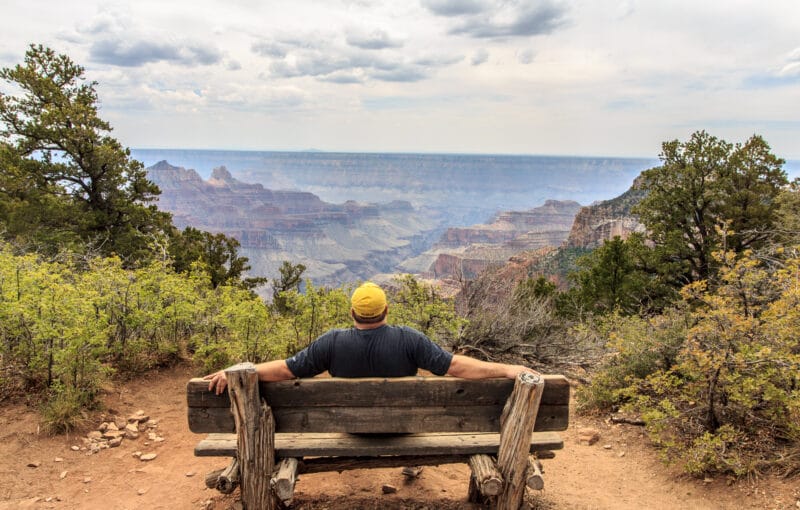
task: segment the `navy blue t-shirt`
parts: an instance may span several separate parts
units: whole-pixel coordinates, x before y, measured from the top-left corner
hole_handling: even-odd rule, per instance
[[[445,375],[449,369],[452,358],[452,354],[445,351],[422,333],[410,327],[385,325],[375,329],[361,330],[355,328],[331,330],[321,336],[303,350],[286,360],[289,369],[297,377],[312,377],[326,370],[334,377],[396,377],[416,375],[418,367],[427,370],[437,375]]]

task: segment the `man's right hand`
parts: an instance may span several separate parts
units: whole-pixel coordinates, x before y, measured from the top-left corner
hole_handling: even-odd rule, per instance
[[[210,381],[208,389],[210,391],[214,391],[218,395],[224,392],[227,386],[227,379],[224,370],[221,370],[217,372],[212,374],[207,375],[202,379]]]
[[[540,373],[528,367],[521,365],[507,365],[506,373],[505,377],[512,379],[516,379],[519,374],[524,373],[530,373],[536,376],[541,377]]]

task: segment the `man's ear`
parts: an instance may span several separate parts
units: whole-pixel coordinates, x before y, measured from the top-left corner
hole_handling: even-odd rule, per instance
[[[353,320],[356,320],[355,313],[355,312],[353,308],[351,308],[350,311],[350,315]]]

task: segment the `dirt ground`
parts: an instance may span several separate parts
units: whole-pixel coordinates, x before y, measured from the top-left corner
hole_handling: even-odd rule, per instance
[[[226,497],[204,487],[204,474],[227,464],[222,458],[194,458],[193,445],[202,437],[189,432],[186,420],[185,384],[192,375],[188,367],[178,367],[109,389],[105,413],[126,417],[140,409],[157,421],[157,435],[165,439],[160,442],[148,440],[147,434],[94,454],[81,450],[86,432],[53,437],[40,433],[36,411],[17,404],[0,405],[0,509],[208,509],[219,510],[237,508],[238,491]],[[545,487],[532,501],[534,508],[583,510],[608,509],[800,509],[800,481],[763,477],[757,480],[733,482],[726,479],[700,480],[689,478],[662,464],[637,426],[608,424],[596,419],[573,417],[570,429],[564,433],[565,447],[553,459],[545,460]],[[419,478],[407,483],[398,469],[360,470],[302,476],[296,488],[295,509],[351,510],[356,509],[472,509],[466,500],[469,471],[465,464],[425,468]],[[578,429],[590,426],[600,431],[601,439],[592,446],[577,443]],[[134,452],[155,453],[157,458],[145,462],[134,456]],[[382,485],[391,484],[399,490],[393,494],[383,494]],[[91,419],[95,429],[101,420],[99,416]]]

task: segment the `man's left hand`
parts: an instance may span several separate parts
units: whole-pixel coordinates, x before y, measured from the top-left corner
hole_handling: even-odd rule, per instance
[[[227,379],[224,371],[221,370],[217,372],[212,374],[207,375],[202,379],[210,381],[208,389],[211,391],[217,390],[214,392],[218,395],[222,393],[226,390],[227,384]]]

